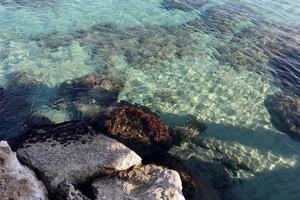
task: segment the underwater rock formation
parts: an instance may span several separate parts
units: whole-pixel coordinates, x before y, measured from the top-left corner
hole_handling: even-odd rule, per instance
[[[153,165],[144,165],[125,172],[120,172],[114,177],[108,178],[106,177],[97,179],[92,185],[97,195],[96,200],[113,199],[135,199],[139,200],[150,199],[157,200],[162,199],[183,200],[185,199],[181,192],[182,188],[181,181],[179,175],[176,171],[171,170],[161,167]]]
[[[269,56],[262,45],[266,44],[267,40],[274,35],[272,32],[268,33],[264,31],[267,22],[263,19],[254,11],[247,7],[228,4],[222,6],[216,6],[209,8],[197,18],[188,22],[182,26],[186,28],[194,31],[212,35],[222,40],[215,48],[214,56],[223,64],[229,64],[237,70],[247,70],[257,72],[264,72],[269,61]],[[254,20],[257,24],[252,24]]]
[[[204,11],[199,17],[184,24],[184,28],[185,27],[192,30],[214,35],[214,36],[222,39],[228,37],[232,37],[234,33],[238,32],[241,27],[245,26],[245,24],[252,25],[250,21],[254,19],[252,18],[257,18],[254,11],[253,11],[248,7],[240,5],[240,6],[235,5],[231,4],[227,4],[220,6],[214,6]]]
[[[11,149],[9,145],[4,141],[0,141],[0,188],[1,200],[10,200],[14,199],[19,200],[37,200],[35,199],[44,200],[48,200],[47,193],[45,186],[38,180],[33,172],[25,166],[21,165],[17,159],[16,155]]]
[[[206,0],[164,0],[161,4],[163,8],[168,9],[176,9],[186,11],[191,11],[195,9],[201,8],[206,2]]]
[[[51,125],[29,131],[28,134],[18,140],[16,138],[14,146],[17,150],[18,158],[38,173],[51,194],[55,193],[59,184],[64,181],[74,184],[78,184],[86,181],[94,176],[108,174],[115,171],[125,170],[133,166],[141,164],[141,158],[134,152],[115,140],[95,132],[84,122],[66,122],[66,123]]]
[[[287,47],[284,52],[280,52],[280,54],[273,57],[269,62],[269,64],[273,66],[274,71],[272,71],[272,73],[276,80],[277,84],[283,88],[285,90],[289,92],[295,93],[296,95],[300,96],[300,78],[299,80],[300,74],[300,61],[299,63],[300,57],[300,48],[294,48],[293,46],[289,48]],[[297,45],[300,46],[300,39]]]
[[[112,65],[114,65],[116,58],[124,59],[131,66],[135,68],[141,69],[153,67],[160,67],[165,66],[166,63],[177,58],[192,57],[197,54],[197,41],[191,36],[191,32],[180,27],[174,26],[156,26],[127,28],[123,28],[110,24],[100,24],[86,30],[80,30],[76,32],[64,35],[60,33],[47,34],[37,37],[31,38],[40,45],[46,46],[51,49],[56,49],[61,46],[69,45],[74,40],[78,42],[90,52],[91,60],[89,64],[107,69]]]
[[[164,26],[136,27],[135,28],[123,29],[110,25],[100,25],[92,28],[92,31],[85,37],[80,39],[81,42],[89,45],[92,52],[92,61],[101,64],[101,62],[111,63],[112,62],[106,59],[113,59],[114,56],[124,56],[129,65],[135,68],[139,68],[160,67],[166,65],[163,63],[176,59],[174,58],[193,57],[197,52],[196,46],[197,42],[196,40],[192,38],[190,32],[179,27],[173,26],[168,27]]]
[[[19,6],[33,8],[43,7],[54,6],[57,2],[57,0],[0,0],[0,5],[14,5],[14,4]]]
[[[286,25],[272,23],[267,21],[264,19],[254,11],[247,7],[228,4],[222,6],[216,6],[209,8],[205,11],[197,18],[184,24],[185,28],[195,31],[210,34],[223,40],[216,48],[217,52],[213,55],[222,63],[229,64],[238,70],[244,70],[244,69],[260,73],[268,71],[268,64],[273,66],[275,70],[274,76],[277,76],[279,80],[282,78],[287,80],[286,76],[289,76],[290,82],[296,82],[299,90],[299,83],[292,77],[298,75],[297,66],[297,62],[293,62],[298,59],[300,54],[297,48],[300,44],[298,37],[300,31],[299,27],[290,27]],[[288,68],[291,68],[292,72],[290,72]]]
[[[158,116],[139,107],[131,105],[119,105],[110,109],[106,115],[101,116],[97,118],[96,124],[100,129],[104,129],[106,134],[114,138],[123,143],[136,152],[141,156],[153,154],[163,151],[167,151],[171,147],[172,143],[172,139],[169,128],[164,124]]]
[[[108,106],[112,104],[117,101],[119,93],[123,87],[123,80],[109,75],[101,74],[88,74],[84,76],[74,80],[65,82],[61,84],[58,90],[58,99],[55,99],[53,103],[55,107],[59,110],[63,110],[67,111],[72,114],[72,120],[85,119],[92,119],[98,115]]]
[[[32,40],[36,41],[37,46],[42,47],[47,47],[51,49],[55,49],[61,47],[67,46],[71,44],[74,39],[72,35],[71,34],[63,33],[55,31],[56,32],[52,32],[45,34],[38,35],[36,36],[32,36],[31,39]]]
[[[300,99],[296,97],[288,96],[280,94],[275,94],[277,95],[270,96],[267,98],[265,104],[271,116],[271,120],[275,127],[279,130],[287,134],[292,138],[296,140],[300,141]]]
[[[162,120],[163,121],[169,126],[172,132],[173,142],[176,145],[178,145],[184,140],[190,139],[202,133],[203,133],[206,128],[206,125],[202,122],[197,119],[194,115],[188,114],[183,114],[179,115],[168,113],[160,113],[160,116]]]

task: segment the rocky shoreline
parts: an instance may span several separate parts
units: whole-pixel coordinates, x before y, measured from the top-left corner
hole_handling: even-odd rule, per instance
[[[173,144],[179,140],[178,133],[162,122],[158,116],[145,108],[127,103],[117,103],[112,106],[108,107],[106,111],[93,120],[87,120],[73,121],[55,124],[42,118],[35,118],[31,125],[31,129],[25,133],[7,142],[1,140],[0,157],[0,180],[4,181],[0,188],[0,192],[4,200],[15,199],[63,199],[82,200],[93,199],[97,200],[108,199],[209,199],[220,199],[218,192],[198,178],[193,177],[180,160],[168,153]],[[14,187],[6,187],[7,184]]]
[[[158,199],[217,200],[222,199],[222,188],[226,188],[230,184],[222,174],[225,169],[218,167],[214,170],[212,166],[207,167],[206,174],[214,176],[215,172],[222,173],[214,180],[208,182],[207,176],[192,174],[185,165],[184,158],[170,154],[174,145],[179,145],[202,132],[207,127],[191,116],[168,116],[172,122],[168,122],[165,115],[160,116],[146,107],[116,100],[123,83],[110,77],[93,74],[89,74],[72,82],[63,84],[59,90],[65,98],[64,102],[57,102],[58,109],[72,109],[79,116],[83,116],[78,120],[73,120],[61,123],[52,122],[48,117],[35,115],[27,117],[25,131],[18,135],[0,143],[0,192],[4,200],[17,199],[91,200],[114,199]],[[289,96],[277,94],[269,97],[265,102],[274,124],[277,128],[294,139],[299,140],[299,99]],[[13,84],[21,88],[25,84],[30,83],[30,79],[22,75],[22,80]],[[98,97],[92,105],[89,101],[81,101],[83,96],[91,97]],[[3,102],[11,103],[3,98]],[[200,165],[205,168],[205,162]],[[3,88],[3,95],[7,92]]]

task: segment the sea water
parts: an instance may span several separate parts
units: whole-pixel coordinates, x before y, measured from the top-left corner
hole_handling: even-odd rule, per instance
[[[193,115],[199,122],[205,123],[207,128],[203,133],[174,147],[171,152],[182,158],[194,174],[198,175],[220,190],[224,199],[300,199],[300,167],[299,160],[300,144],[273,127],[264,100],[270,95],[285,91],[299,96],[299,63],[294,63],[290,73],[283,77],[275,68],[277,48],[281,54],[281,42],[288,44],[292,52],[299,50],[300,31],[300,1],[296,0],[214,1],[205,1],[202,6],[188,10],[166,9],[161,0],[93,0],[52,0],[46,2],[42,0],[26,1],[0,0],[0,86],[9,91],[5,97],[18,103],[0,105],[0,138],[4,139],[16,134],[23,128],[27,115],[44,115],[56,123],[74,119],[71,113],[53,108],[53,99],[62,99],[57,90],[61,84],[91,73],[110,73],[116,76],[122,75],[125,85],[117,99],[147,106],[168,122],[173,120],[169,116]],[[102,24],[109,24],[119,28],[112,28],[107,34],[113,34],[98,40],[93,38],[86,44],[78,38],[67,39],[78,30],[88,30]],[[109,46],[96,55],[100,58],[93,61],[93,44],[99,43],[101,50],[103,42]],[[24,80],[27,86],[15,88],[14,79],[24,75],[31,80]],[[38,38],[50,41],[48,45],[40,45]],[[19,102],[17,97],[26,98],[24,104]],[[126,52],[134,56],[129,62]],[[198,24],[188,23],[196,19]],[[225,171],[217,175],[220,168]]]

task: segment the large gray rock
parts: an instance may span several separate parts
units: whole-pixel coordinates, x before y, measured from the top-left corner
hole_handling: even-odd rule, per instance
[[[5,141],[1,141],[0,144],[0,199],[3,200],[44,200],[48,199],[47,196],[47,192],[43,184],[38,180],[33,172],[27,167],[20,164],[16,157],[16,155],[11,149],[9,145]]]
[[[154,165],[147,165],[132,169],[131,171],[125,172],[121,172],[117,174],[117,176],[109,178],[100,178],[95,181],[92,186],[96,192],[96,200],[105,200],[109,199],[120,200],[146,200],[159,200],[163,199],[168,200],[183,200],[185,199],[182,193],[182,185],[181,180],[179,174],[175,171],[169,169]]]
[[[107,137],[101,134],[95,132],[84,122],[69,122],[67,123],[52,125],[34,130],[29,134],[31,134],[21,145],[17,151],[18,157],[39,173],[46,186],[52,195],[56,191],[57,187],[61,182],[66,181],[75,185],[86,181],[99,175],[108,174],[116,171],[125,170],[135,165],[141,165],[141,158],[134,152],[122,144],[113,139]]]
[[[85,196],[71,184],[66,182],[62,182],[58,187],[56,197],[57,200],[91,200]]]

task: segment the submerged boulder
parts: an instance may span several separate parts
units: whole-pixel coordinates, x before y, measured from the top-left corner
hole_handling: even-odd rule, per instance
[[[159,166],[151,165],[147,165],[143,166],[137,167],[129,171],[119,172],[116,176],[112,177],[106,177],[97,179],[92,185],[96,194],[96,200],[113,199],[119,199],[154,200],[166,199],[171,200],[183,200],[185,199],[182,193],[182,188],[181,181],[179,175],[176,171],[170,170]]]
[[[33,172],[27,167],[20,164],[16,157],[16,155],[11,149],[9,145],[5,141],[1,141],[0,144],[0,192],[1,200],[38,200],[36,199],[43,200],[48,200],[47,193],[44,185],[38,180]]]
[[[55,100],[53,104],[55,105],[58,110],[66,110],[72,114],[72,120],[85,119],[91,119],[95,117],[101,113],[106,107],[117,101],[119,93],[122,89],[124,84],[122,80],[118,78],[107,75],[93,73],[95,74],[88,74],[84,76],[74,80],[64,82],[60,87],[58,91],[58,96],[59,98]]]
[[[168,9],[176,9],[185,11],[189,11],[200,8],[206,3],[206,0],[164,0],[161,4],[163,8]]]
[[[84,122],[66,122],[66,123],[51,125],[33,130],[25,137],[20,139],[16,147],[18,148],[17,152],[19,159],[35,170],[39,174],[49,191],[53,194],[61,182],[66,181],[72,184],[78,184],[86,181],[89,179],[99,175],[108,174],[114,171],[125,170],[135,165],[139,165],[141,162],[141,158],[135,153],[122,144],[113,139],[107,137],[101,134],[95,132]]]
[[[296,140],[300,141],[300,99],[296,97],[281,95],[283,94],[275,94],[277,95],[270,96],[267,98],[265,103],[268,110],[271,116],[271,120],[275,127],[279,130],[287,134],[292,138]]]
[[[104,129],[105,133],[111,137],[115,138],[129,147],[142,156],[147,155],[154,154],[161,151],[167,151],[172,145],[172,140],[168,126],[164,124],[158,116],[148,110],[144,109],[140,107],[128,104],[113,107],[105,116],[100,116],[95,124],[102,126],[101,129]]]

